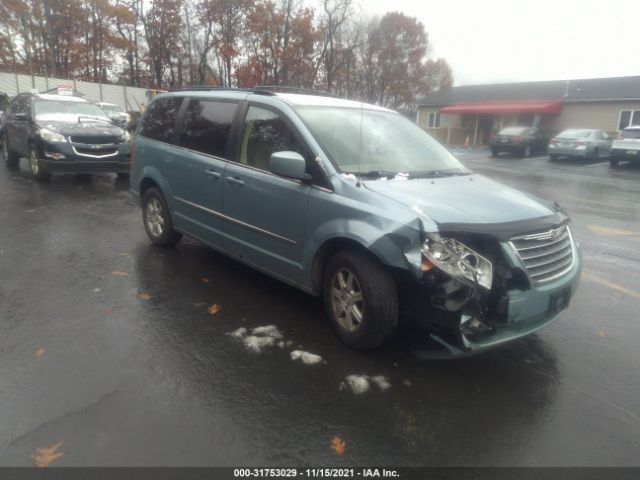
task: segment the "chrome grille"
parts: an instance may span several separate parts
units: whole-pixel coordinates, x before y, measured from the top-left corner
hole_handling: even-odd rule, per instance
[[[573,265],[575,255],[571,233],[567,224],[556,228],[538,233],[516,237],[511,240],[511,244],[522,262],[530,278],[536,283],[543,283],[557,278],[568,272]]]

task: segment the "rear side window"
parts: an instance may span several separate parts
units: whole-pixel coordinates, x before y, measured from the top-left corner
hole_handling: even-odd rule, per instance
[[[144,121],[140,134],[152,139],[168,143],[172,143],[174,131],[175,120],[182,101],[182,97],[168,97],[170,98],[159,99],[153,102],[149,107],[144,119]]]
[[[226,158],[226,152],[229,134],[237,106],[235,103],[210,101],[197,99],[191,99],[185,114],[180,135],[180,145],[186,148],[217,157]]]

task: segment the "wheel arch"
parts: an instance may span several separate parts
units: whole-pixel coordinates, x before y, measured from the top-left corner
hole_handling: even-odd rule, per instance
[[[341,236],[343,237],[334,237],[327,240],[319,247],[313,259],[311,271],[311,283],[312,293],[318,295],[322,292],[322,288],[324,277],[326,263],[336,252],[345,250],[356,251],[368,257],[378,263],[388,268],[390,268],[385,261],[369,249],[362,243],[352,238]]]

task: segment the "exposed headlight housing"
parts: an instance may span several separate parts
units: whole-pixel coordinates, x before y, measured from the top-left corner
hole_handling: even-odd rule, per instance
[[[49,142],[68,142],[65,136],[61,134],[45,128],[41,128],[38,132],[42,140]]]
[[[437,235],[426,239],[422,248],[422,253],[434,266],[452,277],[479,285],[487,290],[491,290],[493,271],[492,263],[473,250],[457,240],[450,238],[441,238]]]

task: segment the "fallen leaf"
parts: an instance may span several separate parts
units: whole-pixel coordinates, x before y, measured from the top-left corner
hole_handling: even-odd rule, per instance
[[[607,335],[606,333],[602,331],[598,331],[597,334],[598,336],[602,337],[606,337]]]
[[[121,256],[129,256],[130,254],[130,252],[120,252],[116,255]]]
[[[57,452],[58,448],[62,447],[63,442],[61,441],[48,448],[37,448],[35,453],[31,455],[31,457],[37,467],[46,467],[52,462],[58,458],[64,455],[64,452]]]
[[[213,315],[217,314],[221,309],[221,307],[217,304],[212,304],[208,309],[208,313],[209,313]]]
[[[112,308],[107,308],[104,310],[104,314],[107,316],[111,316],[113,313],[113,312]]]
[[[202,278],[201,281],[206,284],[207,283],[211,282],[210,281],[210,279],[208,278]]]
[[[37,349],[35,353],[38,358],[39,356],[39,358],[43,356],[45,352],[45,348],[44,348],[40,347],[42,348]]]
[[[343,455],[346,449],[346,444],[340,437],[336,436],[334,436],[332,441],[331,443],[331,447],[337,454],[342,455]]]
[[[145,301],[149,300],[152,298],[151,295],[150,295],[146,293],[140,293],[138,296],[139,299]]]
[[[95,288],[93,291],[94,293],[98,293],[102,291],[102,289],[100,288]]]
[[[121,277],[129,276],[129,274],[127,272],[123,271],[112,271],[111,274],[111,276],[123,276]]]

